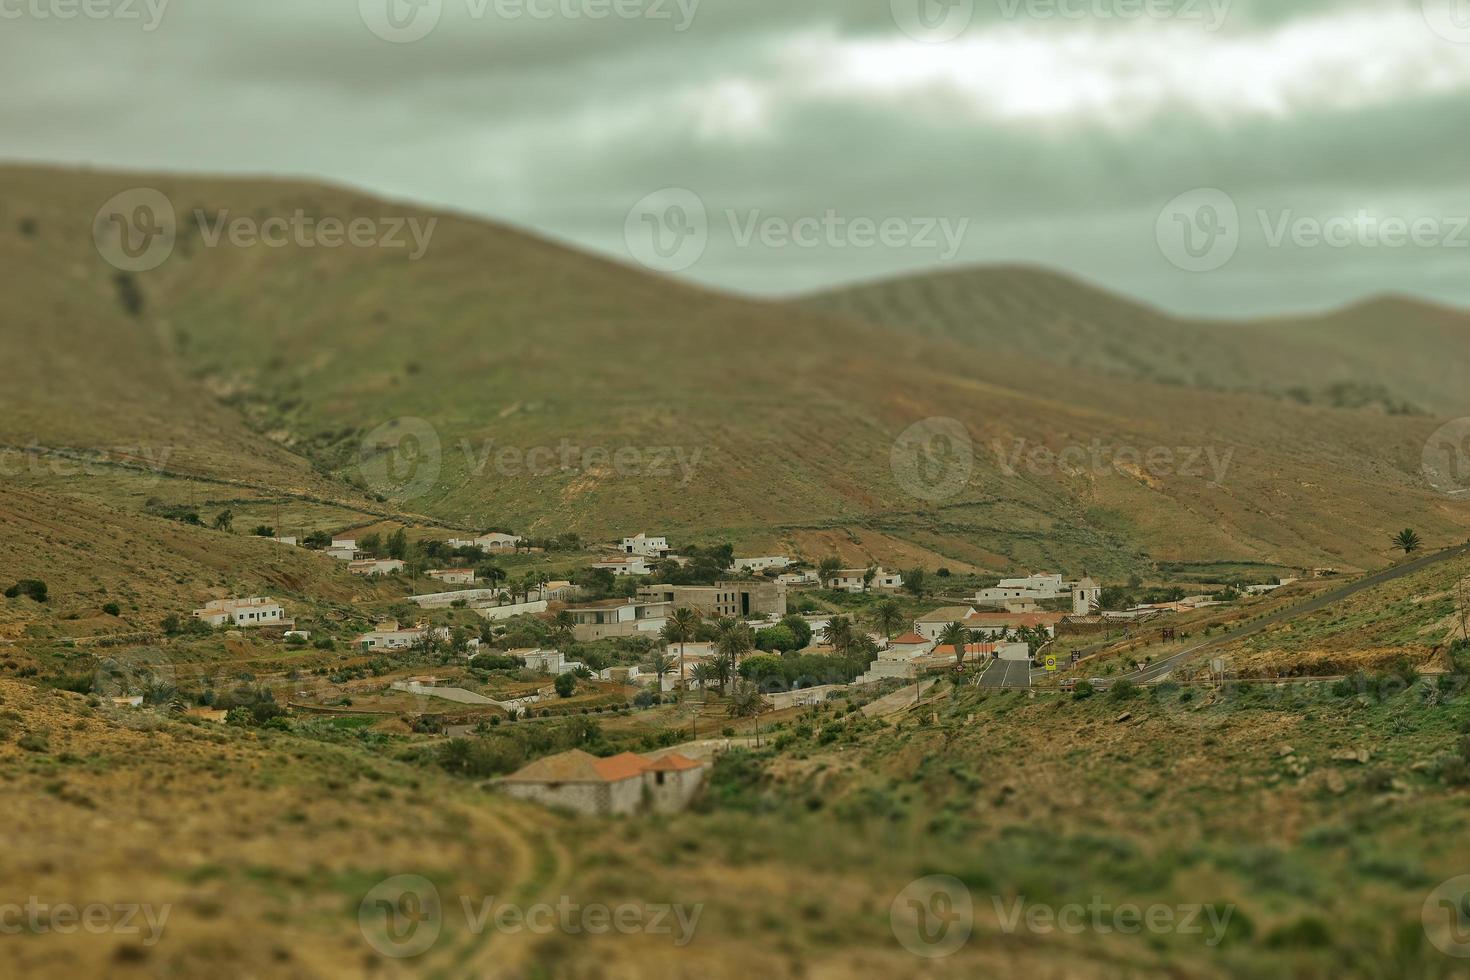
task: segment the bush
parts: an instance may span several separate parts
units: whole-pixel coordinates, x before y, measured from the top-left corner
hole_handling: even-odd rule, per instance
[[[1096,692],[1092,684],[1086,680],[1082,680],[1076,687],[1073,692],[1073,699],[1079,701],[1092,697]]]
[[[1132,700],[1140,696],[1144,692],[1134,682],[1124,679],[1113,685],[1109,693],[1110,700],[1117,702]]]
[[[112,602],[107,602],[102,607],[102,612],[107,615],[115,617],[120,616],[121,612],[119,604]]]
[[[328,636],[323,636],[314,641],[313,645],[316,649],[329,651],[335,648],[334,639]]]
[[[554,687],[558,696],[562,698],[570,698],[575,691],[577,682],[576,676],[571,673],[563,673],[556,678],[554,682]]]
[[[28,579],[18,581],[4,592],[5,597],[10,598],[27,597],[39,603],[44,603],[48,601],[48,592],[46,584],[39,580]]]

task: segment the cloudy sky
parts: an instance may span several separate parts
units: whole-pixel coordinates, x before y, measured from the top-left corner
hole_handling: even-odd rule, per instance
[[[101,166],[316,176],[515,223],[590,249],[732,290],[776,296],[922,269],[1023,262],[1060,268],[1178,311],[1223,316],[1327,308],[1387,290],[1470,304],[1470,0],[313,0],[0,0],[0,157]]]

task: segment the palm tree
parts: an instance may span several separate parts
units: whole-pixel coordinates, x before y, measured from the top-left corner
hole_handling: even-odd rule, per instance
[[[1403,550],[1406,556],[1407,555],[1419,549],[1421,545],[1421,540],[1418,534],[1412,528],[1406,528],[1397,535],[1394,540],[1395,545]]]
[[[664,687],[663,678],[673,669],[674,665],[665,648],[661,646],[651,651],[649,659],[645,665],[658,679],[659,694],[663,693]]]
[[[738,667],[741,657],[754,648],[754,638],[748,625],[743,621],[725,617],[718,621],[715,648],[718,655],[716,659],[716,669],[720,673],[722,693],[726,691],[728,681]]]
[[[874,579],[876,578],[877,570],[876,566],[868,566],[863,573],[863,591],[865,595],[868,592]]]
[[[884,635],[891,642],[893,635],[904,625],[905,619],[901,608],[895,600],[889,599],[881,602],[874,609],[871,617],[873,623]]]
[[[575,623],[572,614],[566,610],[560,610],[552,621],[552,635],[553,645],[556,649],[564,651],[573,641]]]
[[[707,693],[709,684],[717,679],[717,675],[712,665],[708,663],[702,662],[695,665],[691,671],[691,679],[700,685],[702,693],[702,703],[707,703]]]
[[[834,616],[823,629],[824,638],[837,654],[844,656],[850,650],[853,640],[851,621],[846,616]]]
[[[481,577],[489,583],[489,587],[493,589],[507,578],[507,574],[504,569],[494,564],[487,563],[481,566],[478,572]]]
[[[969,632],[963,624],[957,621],[945,626],[939,636],[939,646],[949,645],[954,648],[956,655],[956,666],[962,665],[965,658],[970,637]]]
[[[756,717],[764,707],[764,700],[757,685],[747,680],[742,680],[736,685],[728,703],[727,711],[730,717],[746,718]]]
[[[685,644],[695,637],[702,616],[697,610],[687,607],[679,607],[671,613],[661,631],[662,638],[667,642],[679,644],[679,676],[681,684],[685,676]]]

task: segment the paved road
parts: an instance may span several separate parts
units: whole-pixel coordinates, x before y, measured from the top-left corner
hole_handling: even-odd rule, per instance
[[[1272,626],[1316,612],[1360,592],[1415,573],[1433,565],[1470,553],[1470,542],[1456,547],[1422,557],[1364,577],[1341,587],[1320,594],[1306,601],[1275,612],[1258,621],[1217,636],[1189,647],[1177,654],[1121,678],[1141,684],[1159,680],[1184,662],[1205,650],[1257,634]]]
[[[988,688],[1029,688],[1031,684],[1031,668],[1028,660],[1008,660],[1000,659],[993,662],[979,677],[979,685]]]

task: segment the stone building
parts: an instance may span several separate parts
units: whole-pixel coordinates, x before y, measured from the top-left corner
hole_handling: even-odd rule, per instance
[[[516,798],[592,816],[630,814],[647,811],[670,813],[684,810],[703,788],[708,766],[675,752],[640,755],[626,752],[607,758],[598,758],[578,749],[534,761],[515,773],[495,781],[501,792]]]

